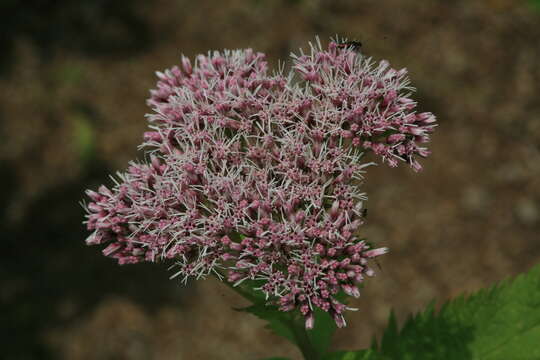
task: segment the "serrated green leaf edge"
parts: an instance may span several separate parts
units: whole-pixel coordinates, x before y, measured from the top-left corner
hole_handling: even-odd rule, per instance
[[[437,313],[432,301],[423,312],[409,317],[402,329],[398,330],[395,314],[391,313],[388,325],[379,346],[375,340],[370,349],[358,351],[339,351],[326,356],[324,360],[347,360],[416,359],[505,360],[529,360],[540,359],[540,265],[536,265],[528,273],[519,275],[512,280],[508,279],[468,296],[462,295],[444,304]]]

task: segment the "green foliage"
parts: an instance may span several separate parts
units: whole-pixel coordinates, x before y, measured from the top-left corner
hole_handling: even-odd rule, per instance
[[[237,310],[250,313],[268,322],[266,327],[272,330],[276,334],[285,338],[299,347],[299,345],[296,339],[295,329],[298,321],[291,314],[282,312],[278,310],[277,306],[270,305],[266,305],[263,303],[257,303],[246,308],[238,309]]]
[[[85,76],[85,69],[81,66],[74,63],[64,66],[60,68],[57,75],[57,79],[60,83],[65,84],[72,85],[79,85]]]
[[[319,309],[315,310],[315,327],[311,330],[306,330],[303,316],[297,311],[285,312],[279,311],[277,306],[267,304],[265,297],[261,292],[252,289],[262,286],[259,281],[245,281],[235,288],[231,284],[225,283],[230,287],[253,303],[251,306],[236,310],[250,313],[268,322],[267,327],[276,334],[285,338],[300,348],[305,357],[314,360],[319,359],[327,350],[330,345],[333,334],[336,329],[335,323],[329,314]]]
[[[529,2],[535,10],[536,10],[540,11],[540,0],[529,0]]]
[[[425,311],[409,318],[400,332],[393,312],[388,325],[379,346],[375,340],[371,349],[358,351],[340,351],[327,356],[324,360],[382,360],[413,359],[508,360],[527,360],[540,359],[540,264],[527,273],[520,275],[511,281],[507,280],[490,288],[482,290],[470,296],[461,296],[447,303],[436,313],[432,302]]]
[[[305,325],[303,317],[296,311],[286,313],[278,310],[278,306],[267,305],[259,303],[241,310],[250,313],[268,322],[267,327],[276,334],[285,338],[297,346],[306,348],[308,346],[311,350],[305,349],[305,351],[313,351],[318,354],[325,354],[332,340],[332,336],[336,329],[336,325],[328,313],[318,309],[315,312],[315,327],[311,330],[305,330]]]
[[[81,161],[85,163],[93,157],[95,153],[95,137],[94,130],[88,117],[82,114],[78,114],[72,119],[74,127],[74,145],[79,156]]]
[[[313,329],[306,332],[311,342],[319,354],[325,354],[331,343],[334,334],[337,328],[335,322],[331,316],[326,312],[318,308],[314,310],[315,316],[315,324]]]

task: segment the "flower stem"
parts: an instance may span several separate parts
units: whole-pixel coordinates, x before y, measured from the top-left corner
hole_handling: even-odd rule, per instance
[[[296,343],[300,349],[301,352],[305,360],[320,360],[321,356],[314,347],[308,335],[302,320],[300,319],[290,319],[289,325],[296,339]]]

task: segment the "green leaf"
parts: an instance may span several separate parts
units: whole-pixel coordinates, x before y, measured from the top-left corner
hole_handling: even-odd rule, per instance
[[[433,301],[425,311],[409,318],[403,328],[399,331],[393,312],[391,316],[380,345],[375,342],[371,349],[354,352],[336,352],[323,359],[327,360],[434,359],[502,360],[525,360],[540,359],[540,265],[536,265],[529,273],[521,275],[512,280],[507,280],[467,297],[463,295],[447,303],[436,314]]]
[[[278,335],[284,337],[296,345],[295,337],[291,328],[293,319],[290,314],[279,311],[277,306],[271,305],[266,305],[266,299],[263,293],[253,289],[262,286],[261,281],[250,280],[246,280],[237,286],[235,286],[224,279],[223,283],[254,304],[245,308],[236,308],[234,310],[248,312],[264,320],[268,321],[267,327],[274,331]]]
[[[246,280],[236,287],[229,283],[225,282],[227,285],[253,303],[250,307],[235,310],[248,312],[268,322],[266,326],[276,334],[285,338],[300,348],[305,357],[309,359],[319,359],[327,350],[330,345],[336,326],[333,320],[329,314],[319,309],[315,309],[315,324],[312,330],[305,330],[305,322],[299,311],[283,312],[278,310],[278,306],[267,304],[264,294],[253,289],[261,286],[262,282]]]
[[[273,358],[268,358],[262,360],[290,360],[289,358],[279,357],[271,357]]]
[[[295,332],[293,328],[296,325],[293,318],[290,314],[279,311],[276,306],[266,305],[260,303],[238,310],[250,313],[268,322],[266,327],[272,330],[276,334],[285,338],[297,346],[299,345],[297,341]]]
[[[74,85],[79,85],[83,81],[85,77],[86,69],[78,64],[74,63],[70,63],[60,68],[56,74],[55,79],[63,84]]]
[[[375,360],[373,359],[387,360],[387,358],[373,350],[369,349],[368,350],[352,351],[340,351],[329,354],[322,360]],[[389,358],[388,358],[388,360],[394,360]]]
[[[313,329],[306,332],[310,340],[310,341],[317,350],[319,354],[325,354],[330,346],[332,341],[333,336],[337,328],[334,320],[328,313],[318,308],[314,309],[315,320],[315,324]],[[342,290],[334,297],[339,301],[346,304],[347,296]]]
[[[81,161],[86,162],[90,160],[94,156],[95,148],[95,137],[94,130],[91,124],[90,119],[82,114],[78,114],[77,116],[74,116],[72,120],[74,125],[74,134],[75,146],[81,160]]]
[[[331,342],[333,333],[335,332],[336,326],[333,320],[329,314],[319,309],[315,310],[315,324],[313,330],[306,330],[304,319],[297,311],[293,312],[285,312],[279,311],[277,306],[258,303],[242,310],[250,313],[268,322],[267,328],[271,329],[274,333],[285,338],[300,348],[305,353],[314,353],[318,355],[325,354]]]
[[[534,10],[540,10],[540,0],[530,0],[530,4],[531,4]]]
[[[326,312],[318,308],[314,309],[315,321],[314,326],[312,330],[307,331],[307,334],[311,342],[319,354],[325,354],[331,343],[332,339],[337,327],[332,317]]]

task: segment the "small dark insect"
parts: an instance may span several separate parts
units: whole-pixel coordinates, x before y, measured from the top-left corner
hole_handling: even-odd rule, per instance
[[[363,218],[367,218],[368,213],[368,209],[366,208],[365,207],[362,211],[362,216]]]
[[[338,44],[338,47],[343,49],[348,48],[349,48],[355,51],[359,51],[362,46],[362,43],[358,41],[346,41]]]
[[[382,271],[382,267],[381,266],[376,258],[372,259],[374,260],[380,270]]]

